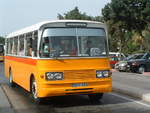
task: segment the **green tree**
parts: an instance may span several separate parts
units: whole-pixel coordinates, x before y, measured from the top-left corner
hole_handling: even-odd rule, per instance
[[[100,16],[95,16],[97,17],[90,16],[85,13],[80,12],[78,8],[79,7],[75,7],[73,10],[69,11],[68,12],[63,14],[64,15],[58,14],[57,18],[60,19],[71,19],[75,20],[73,19],[80,20],[90,20],[97,21],[101,21],[104,19]]]
[[[140,38],[141,36],[142,44],[140,44],[140,49],[143,49],[144,45],[144,37],[142,32],[147,28],[150,21],[150,14],[149,16],[150,8],[150,0],[112,0],[111,3],[107,4],[102,10],[103,17],[107,24],[108,24],[110,31],[109,29],[112,38],[118,38],[118,40],[121,40],[121,45],[126,46],[126,43],[124,42],[126,39],[126,32],[131,32],[133,31],[139,34],[138,35]],[[119,31],[120,33],[118,34],[115,32]],[[131,35],[130,39],[132,37]],[[119,23],[119,27],[118,25]],[[112,31],[114,32],[111,32]]]
[[[0,36],[0,44],[4,44],[5,42],[5,41],[4,37]]]

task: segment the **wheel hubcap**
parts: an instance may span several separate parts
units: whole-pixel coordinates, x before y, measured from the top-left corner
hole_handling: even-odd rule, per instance
[[[9,82],[12,83],[12,73],[10,72]]]
[[[36,99],[37,97],[37,85],[35,81],[35,79],[32,84],[32,93],[34,98]]]

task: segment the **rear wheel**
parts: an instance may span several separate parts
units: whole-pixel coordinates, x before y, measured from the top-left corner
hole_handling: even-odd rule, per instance
[[[100,93],[96,94],[90,94],[88,95],[90,100],[92,101],[96,101],[96,102],[100,100],[101,98],[102,100],[103,94],[104,93]]]
[[[138,70],[132,69],[131,68],[131,72],[136,73],[137,71]]]
[[[142,74],[145,72],[145,67],[144,66],[140,66],[138,70],[139,73]]]
[[[38,93],[37,92],[37,83],[34,77],[33,77],[31,81],[31,91],[32,97],[35,103],[40,104],[42,100],[40,100],[42,99],[37,96]]]
[[[11,70],[10,69],[9,76],[9,84],[11,87],[15,87],[16,84],[13,82],[13,75]]]

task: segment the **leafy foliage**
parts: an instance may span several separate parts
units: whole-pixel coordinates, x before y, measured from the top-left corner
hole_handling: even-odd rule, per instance
[[[0,36],[0,44],[4,44],[5,42],[5,41],[4,37]]]
[[[119,41],[117,48],[119,45],[119,50],[123,52],[131,52],[141,50],[145,50],[150,47],[145,45],[147,39],[145,40],[146,37],[142,34],[144,30],[149,28],[150,18],[150,0],[112,0],[110,4],[109,2],[102,10],[102,14],[104,19],[108,26],[110,35],[111,35],[110,41],[111,43],[115,43],[114,40],[114,39]],[[131,38],[135,38],[134,40]],[[113,46],[110,48],[114,48]],[[149,37],[150,39],[149,35],[147,38]],[[131,35],[126,35],[129,34]],[[113,45],[115,44],[111,44]]]
[[[98,16],[94,17],[93,16],[89,16],[85,13],[81,13],[78,8],[79,7],[75,7],[74,9],[68,12],[63,14],[64,15],[58,14],[57,18],[60,19],[71,19],[75,20],[73,19],[80,20],[89,20],[98,21],[102,21],[102,17]]]
[[[150,13],[150,0],[111,0],[111,3],[109,3],[102,9],[102,13],[103,17],[99,16],[93,17],[79,11],[78,7],[76,7],[72,10],[68,12],[63,14],[64,15],[58,14],[58,19],[70,19],[85,20],[89,20],[105,22],[107,24],[109,35],[110,50],[113,51],[118,51],[123,52],[127,54],[135,52],[144,51],[150,50]]]

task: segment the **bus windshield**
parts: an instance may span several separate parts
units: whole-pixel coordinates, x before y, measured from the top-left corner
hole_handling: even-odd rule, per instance
[[[106,35],[104,29],[90,28],[48,28],[44,30],[41,42],[40,51],[40,56],[44,58],[63,57],[97,57],[106,56],[107,50]]]

